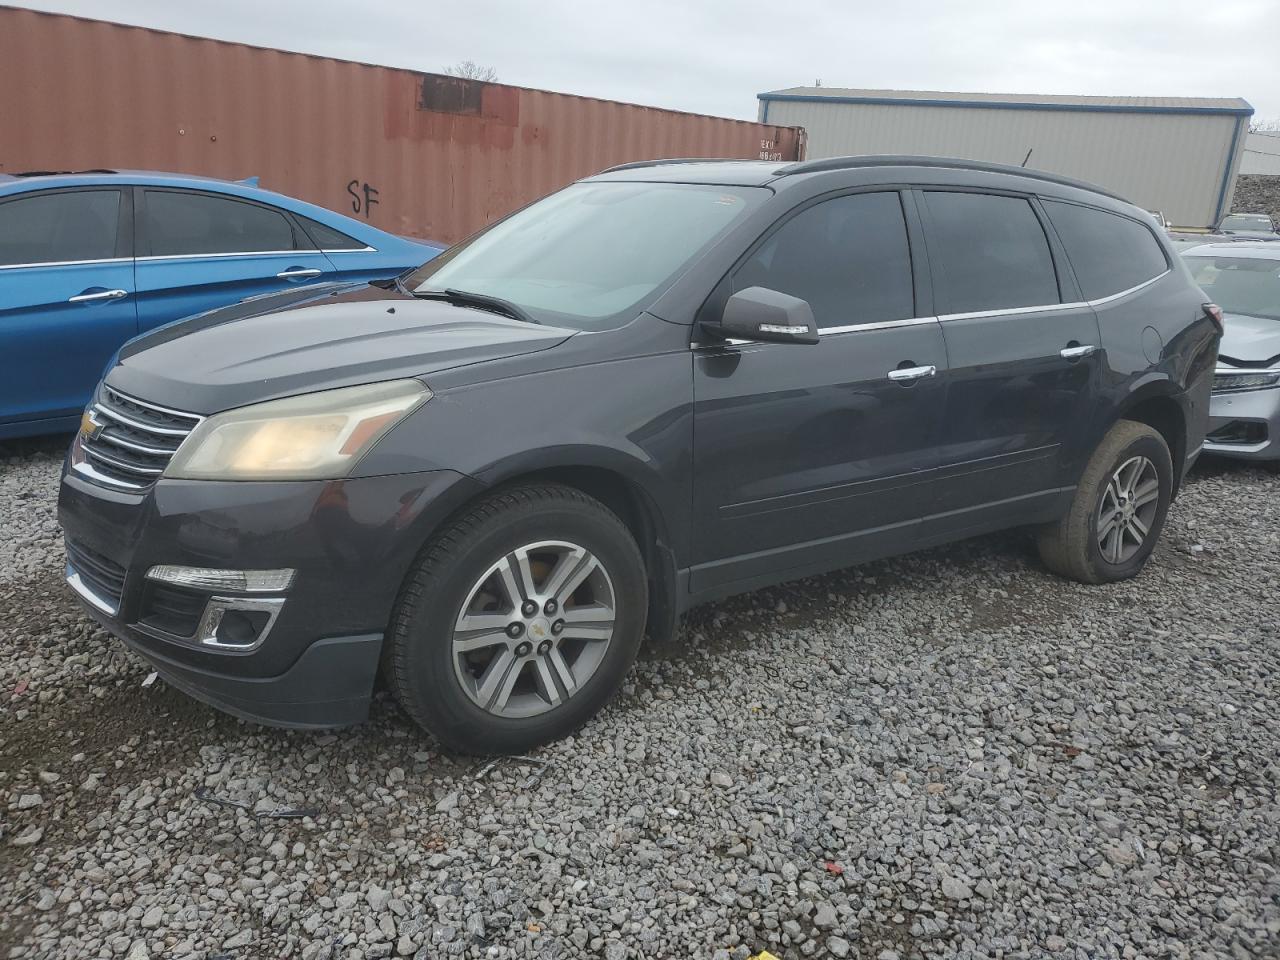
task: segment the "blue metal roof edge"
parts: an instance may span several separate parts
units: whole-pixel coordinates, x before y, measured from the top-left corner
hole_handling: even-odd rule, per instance
[[[1226,205],[1228,192],[1231,182],[1231,174],[1237,160],[1237,149],[1240,144],[1241,128],[1247,126],[1243,120],[1237,119],[1234,128],[1230,147],[1227,155],[1220,186],[1213,226],[1216,227],[1226,213]]]
[[[1253,116],[1255,111],[1252,106],[1238,107],[1209,107],[1066,103],[1010,101],[954,100],[932,98],[830,96],[806,94],[758,93],[757,99],[763,101],[817,102],[874,105],[902,105],[1072,112],[1087,112]]]

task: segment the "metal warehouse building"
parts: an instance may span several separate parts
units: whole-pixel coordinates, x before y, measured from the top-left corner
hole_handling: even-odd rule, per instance
[[[806,128],[808,159],[855,154],[913,154],[955,157],[1009,163],[1075,177],[1105,186],[1147,209],[1161,210],[1174,225],[1208,227],[1228,212],[1253,108],[1243,99],[1052,96],[950,93],[800,87],[758,94],[761,122]]]

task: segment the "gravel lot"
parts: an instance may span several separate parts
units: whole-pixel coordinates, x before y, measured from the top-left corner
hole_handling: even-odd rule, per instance
[[[1280,957],[1280,477],[1252,467],[1205,463],[1175,507],[1162,545],[1142,578],[1116,587],[1084,588],[1044,573],[1025,534],[992,537],[727,601],[693,613],[681,648],[648,650],[620,699],[578,736],[526,759],[492,763],[442,755],[384,698],[365,727],[329,735],[271,731],[224,717],[157,682],[143,687],[148,669],[83,617],[61,583],[62,552],[54,512],[60,441],[0,448],[0,956],[168,958],[579,957],[744,957],[766,948],[779,957]]]

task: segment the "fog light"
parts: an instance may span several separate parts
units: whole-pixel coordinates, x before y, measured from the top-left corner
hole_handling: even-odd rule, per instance
[[[150,568],[146,575],[147,579],[190,588],[214,591],[223,590],[250,593],[277,593],[285,591],[290,587],[296,573],[295,569],[242,570],[166,565],[158,565]]]

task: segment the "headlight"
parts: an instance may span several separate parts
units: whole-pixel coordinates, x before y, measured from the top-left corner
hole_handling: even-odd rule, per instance
[[[1217,370],[1214,375],[1212,393],[1238,392],[1271,388],[1280,385],[1280,371],[1251,371],[1247,370],[1235,371]]]
[[[383,383],[336,389],[261,403],[217,414],[201,422],[184,441],[164,472],[165,477],[185,479],[260,480],[330,479],[344,476],[363,454],[397,422],[430,398],[432,393],[417,380],[400,380]]]

